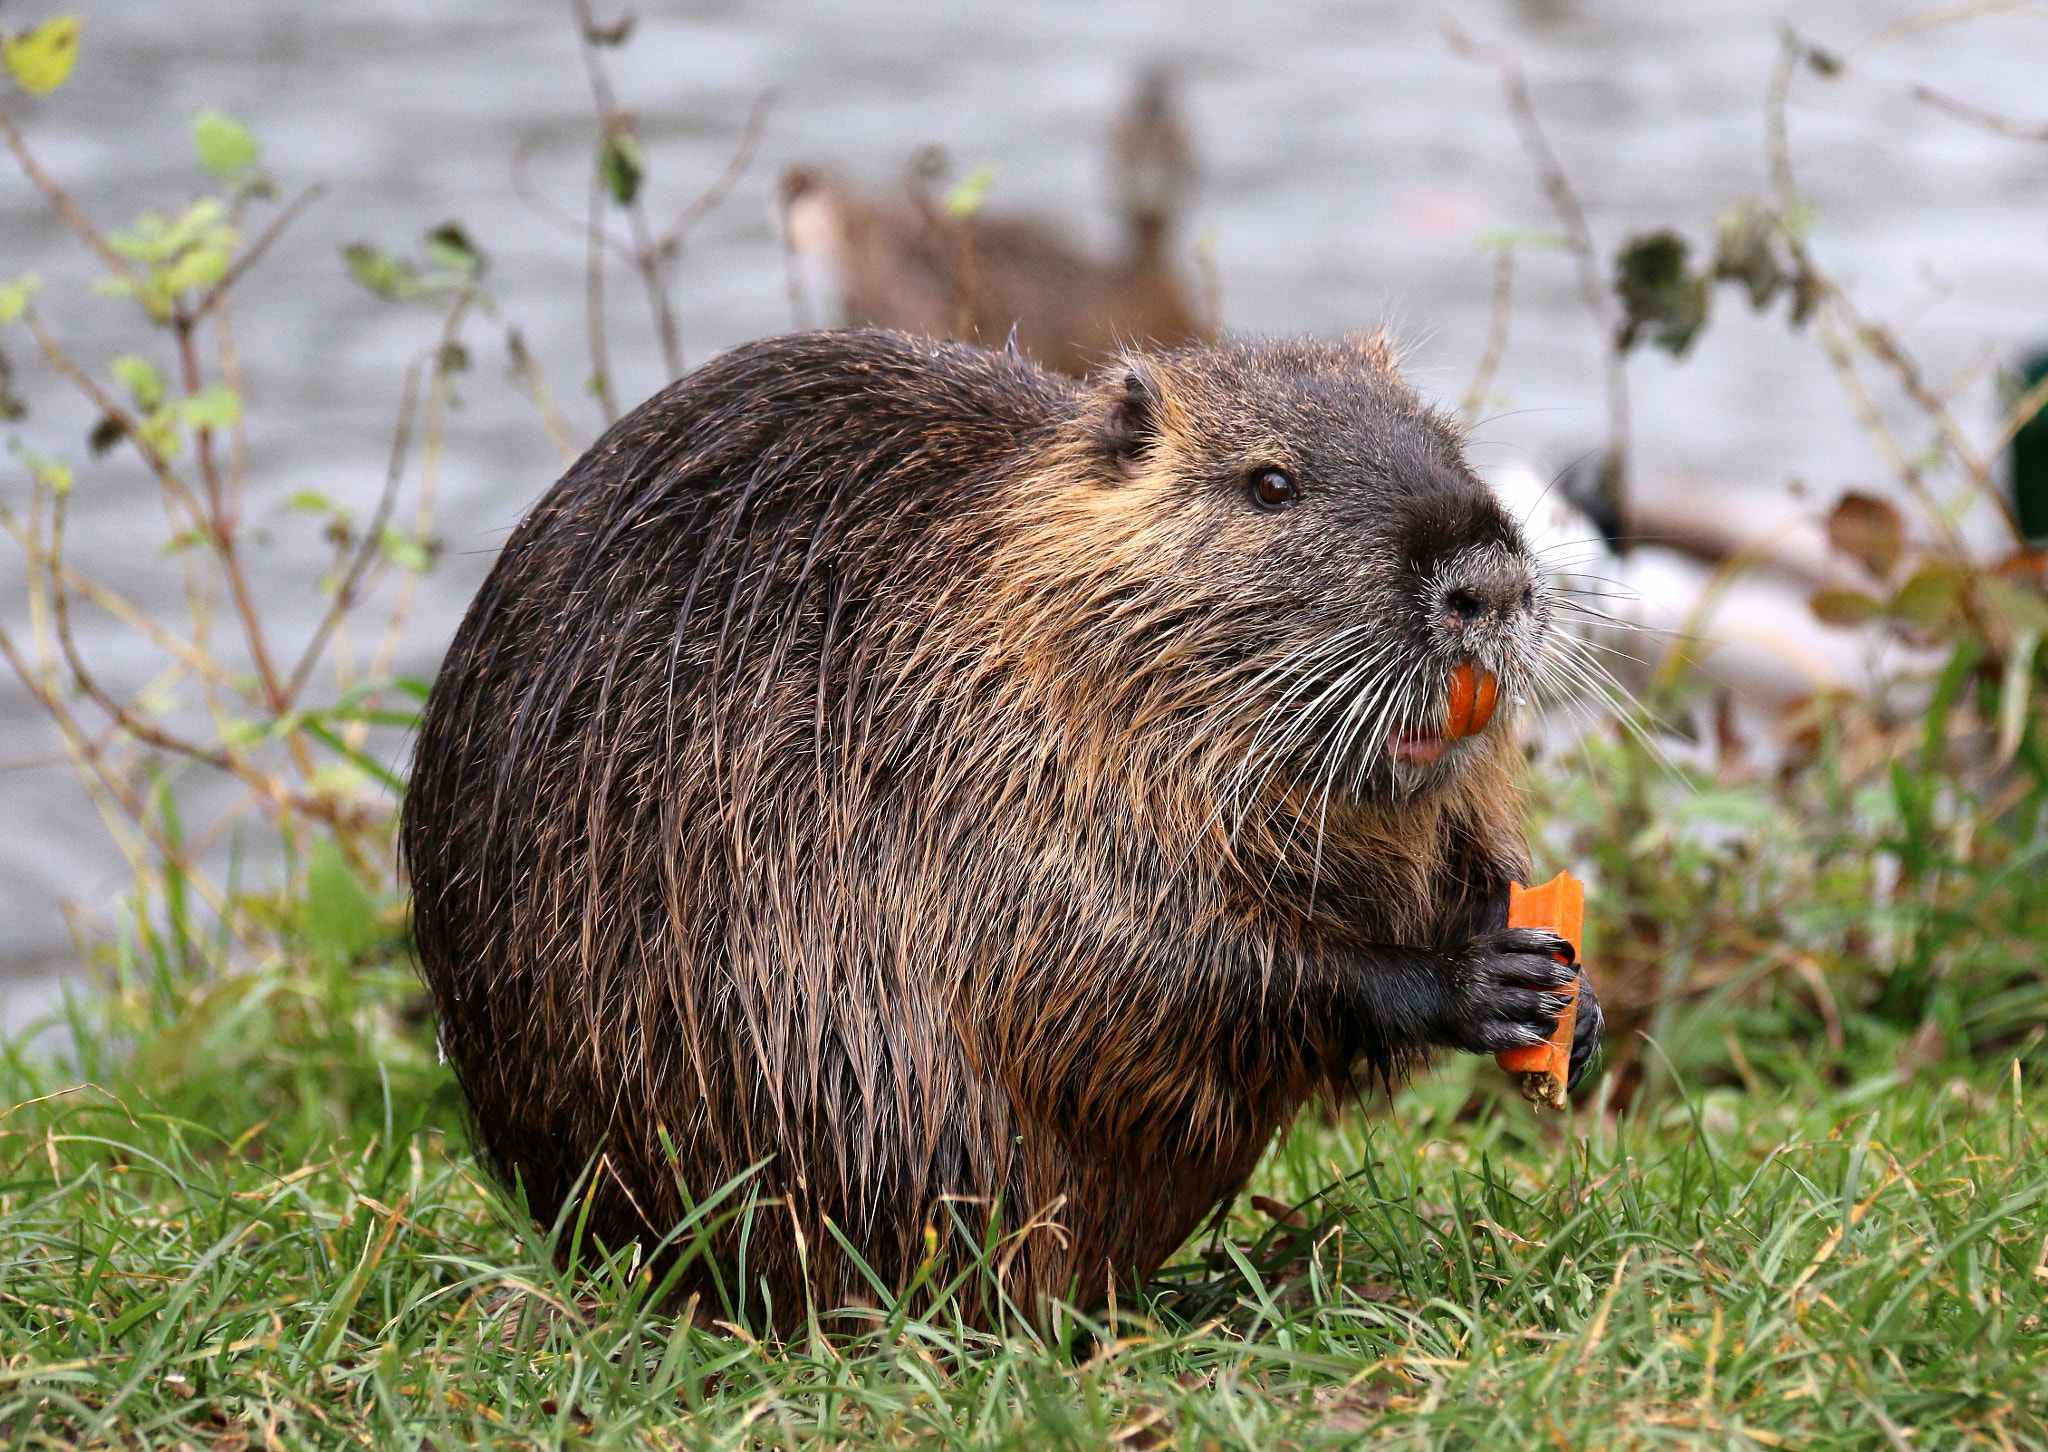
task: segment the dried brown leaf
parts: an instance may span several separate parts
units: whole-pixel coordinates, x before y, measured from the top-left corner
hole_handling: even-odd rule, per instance
[[[1842,495],[1827,519],[1827,535],[1832,548],[1856,561],[1877,580],[1888,580],[1897,568],[1905,550],[1906,535],[1905,522],[1898,508],[1885,498],[1851,490]]]

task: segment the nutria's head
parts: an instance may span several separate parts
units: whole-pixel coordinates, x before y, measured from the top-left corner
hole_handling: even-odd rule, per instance
[[[1233,781],[1356,801],[1404,801],[1442,789],[1487,753],[1539,665],[1552,608],[1543,577],[1514,523],[1466,464],[1455,426],[1425,406],[1399,379],[1385,346],[1375,339],[1332,346],[1309,342],[1260,343],[1129,358],[1101,377],[1074,428],[1068,465],[1033,505],[1053,521],[1039,537],[1070,571],[1059,627],[1076,646],[1062,664],[1089,676],[1135,731],[1155,727],[1187,738],[1186,755],[1235,764]]]

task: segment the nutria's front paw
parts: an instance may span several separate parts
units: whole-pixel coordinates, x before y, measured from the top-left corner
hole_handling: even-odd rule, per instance
[[[1453,959],[1454,982],[1452,1012],[1440,1042],[1470,1053],[1489,1054],[1545,1043],[1556,1030],[1557,1019],[1568,1001],[1561,991],[1578,977],[1571,944],[1556,934],[1542,928],[1507,928],[1478,934]]]

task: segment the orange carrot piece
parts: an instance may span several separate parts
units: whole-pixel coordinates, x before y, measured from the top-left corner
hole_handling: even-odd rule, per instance
[[[1548,1043],[1512,1050],[1496,1055],[1498,1065],[1515,1076],[1521,1092],[1531,1103],[1565,1109],[1576,1013],[1576,982],[1563,990],[1569,1000]],[[1572,944],[1576,953],[1583,941],[1584,884],[1562,871],[1552,881],[1526,890],[1518,884],[1510,884],[1509,927],[1547,927]]]

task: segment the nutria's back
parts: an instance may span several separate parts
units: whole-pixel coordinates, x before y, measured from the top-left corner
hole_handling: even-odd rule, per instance
[[[1455,435],[1403,388],[1378,345],[1270,344],[1132,359],[1088,388],[1049,377],[1017,358],[882,333],[803,334],[737,349],[653,399],[602,438],[518,528],[459,632],[430,699],[403,821],[420,955],[484,1150],[545,1219],[579,1193],[600,1240],[658,1242],[695,1202],[738,1180],[776,1206],[686,1278],[685,1291],[744,1293],[747,1316],[773,1325],[874,1295],[840,1238],[889,1286],[903,1285],[935,1245],[943,1269],[995,1230],[1007,1292],[1028,1309],[1050,1294],[1090,1300],[1145,1277],[1241,1180],[1305,1097],[1365,1066],[1389,1071],[1438,1042],[1489,1051],[1548,1032],[1553,939],[1495,932],[1506,881],[1523,867],[1509,748],[1498,729],[1453,743],[1440,732],[1443,672],[1459,661],[1496,675],[1510,700],[1538,666],[1548,605],[1514,529],[1463,465]]]

